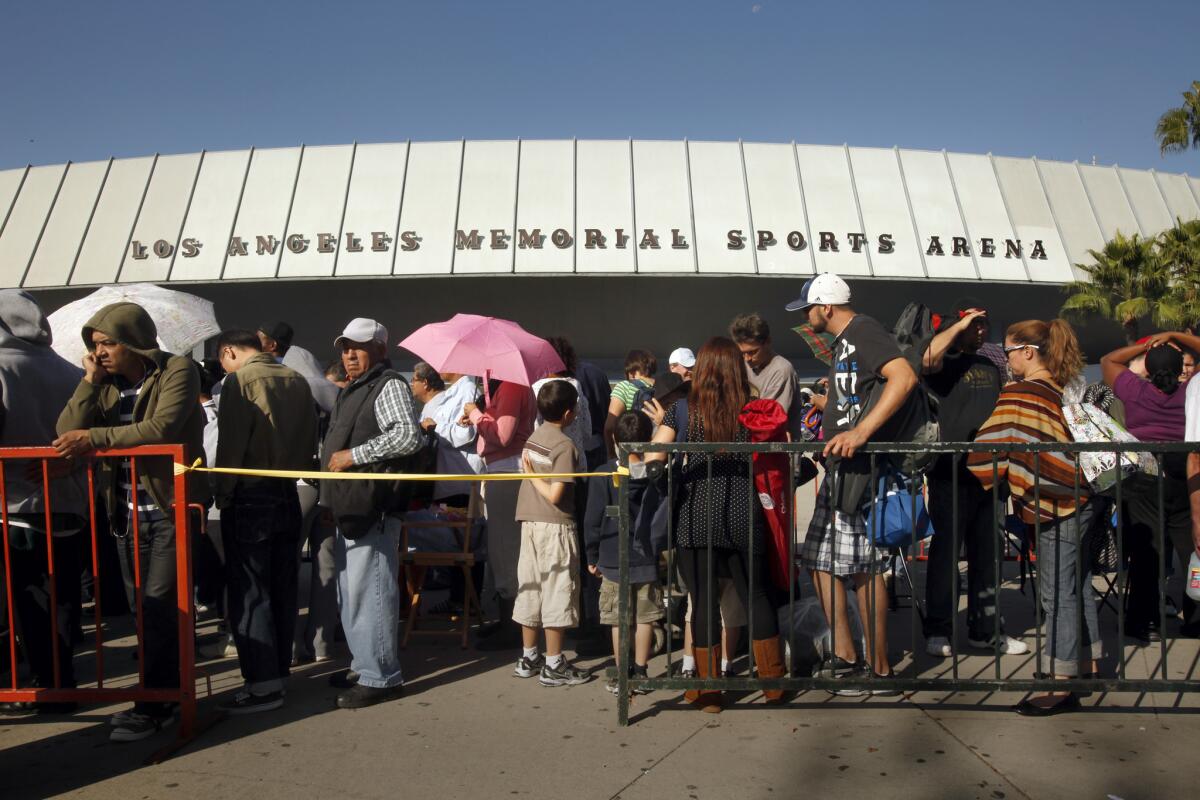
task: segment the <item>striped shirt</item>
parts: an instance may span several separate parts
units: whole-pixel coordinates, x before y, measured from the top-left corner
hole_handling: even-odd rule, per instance
[[[1044,523],[1071,516],[1088,498],[1086,482],[1079,476],[1079,496],[1075,494],[1077,471],[1076,459],[1070,454],[1059,452],[1002,452],[995,455],[998,480],[1007,482],[1017,511],[1025,522],[1033,523],[1038,516]],[[1010,443],[1071,442],[1061,410],[1062,391],[1051,381],[1036,380],[1013,383],[1003,389],[991,415],[980,429],[975,441],[989,444]],[[993,487],[993,453],[971,453],[967,459],[968,469],[988,491]]]
[[[612,387],[611,393],[611,397],[619,399],[623,404],[626,411],[631,410],[637,395],[640,390],[653,388],[652,383],[646,380],[638,379],[636,381],[632,380],[623,380]]]
[[[120,392],[119,417],[121,426],[134,423],[135,404],[149,374],[148,370],[144,377],[135,384],[131,384],[120,376],[115,376],[114,381]],[[136,504],[139,522],[151,522],[164,519],[165,515],[146,490],[139,475],[138,486],[136,492]],[[133,512],[135,504],[129,459],[121,459],[117,464],[117,483],[125,498],[127,512]]]

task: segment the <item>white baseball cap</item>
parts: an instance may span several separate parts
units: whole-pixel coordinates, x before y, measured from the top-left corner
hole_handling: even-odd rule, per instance
[[[388,331],[383,325],[372,319],[364,318],[355,318],[348,323],[341,335],[334,340],[334,347],[340,347],[343,341],[362,343],[376,341],[386,345],[388,340]]]
[[[849,303],[851,298],[851,290],[844,280],[834,273],[822,273],[806,281],[802,288],[800,297],[785,306],[785,311],[794,311],[803,310],[814,305],[844,305]]]
[[[679,364],[689,369],[693,368],[696,362],[696,357],[691,349],[680,347],[671,352],[668,360],[668,364]]]

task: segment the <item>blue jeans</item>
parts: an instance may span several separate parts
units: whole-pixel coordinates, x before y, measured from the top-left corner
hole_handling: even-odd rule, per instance
[[[179,684],[179,625],[176,604],[176,532],[173,519],[164,518],[151,521],[141,521],[138,526],[137,563],[140,567],[143,625],[141,646],[144,654],[144,684],[146,688],[177,688]],[[113,529],[118,539],[118,551],[129,607],[136,616],[135,562],[133,528],[122,509],[118,508],[118,516],[113,521]],[[140,701],[134,704],[137,712],[159,717],[169,714],[170,704],[154,701]]]
[[[390,515],[359,539],[347,540],[339,530],[335,540],[334,555],[338,570],[338,596],[342,625],[352,657],[351,668],[359,675],[358,684],[373,688],[386,688],[402,684],[398,629],[400,600],[398,578],[401,517]]]
[[[1037,545],[1037,564],[1038,586],[1046,624],[1045,646],[1049,648],[1050,670],[1056,675],[1072,677],[1091,670],[1090,666],[1080,663],[1100,659],[1102,650],[1097,617],[1097,600],[1093,586],[1089,555],[1094,507],[1088,502],[1073,516],[1052,524],[1042,523]],[[1082,582],[1082,598],[1079,591],[1079,582]]]

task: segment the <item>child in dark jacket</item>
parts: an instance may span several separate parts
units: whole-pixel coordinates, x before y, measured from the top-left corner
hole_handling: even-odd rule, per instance
[[[629,453],[629,508],[631,529],[629,563],[631,600],[636,624],[635,634],[634,661],[629,673],[633,677],[645,677],[653,643],[653,624],[664,617],[657,568],[659,555],[665,548],[665,525],[654,526],[656,513],[665,497],[658,483],[645,476],[645,466],[639,454]],[[619,662],[619,519],[607,515],[607,506],[618,504],[618,491],[609,477],[592,477],[590,481],[584,527],[585,545],[589,572],[602,577],[599,603],[601,624],[612,626],[614,654]],[[615,437],[618,444],[650,441],[653,426],[645,413],[626,412],[617,419]],[[612,459],[601,471],[608,472],[616,470],[618,460]],[[615,678],[608,682],[607,689],[617,694],[617,682]]]

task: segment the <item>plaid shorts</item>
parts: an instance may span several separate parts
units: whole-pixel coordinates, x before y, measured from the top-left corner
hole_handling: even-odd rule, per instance
[[[886,572],[891,561],[887,548],[877,548],[870,543],[866,520],[860,514],[847,514],[833,510],[830,495],[831,477],[827,474],[820,485],[813,516],[800,551],[800,561],[808,569],[840,576]]]

